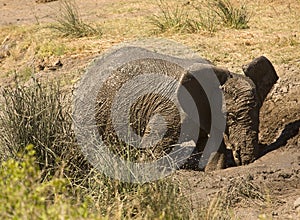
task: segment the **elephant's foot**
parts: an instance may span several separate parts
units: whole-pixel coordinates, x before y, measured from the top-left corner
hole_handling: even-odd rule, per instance
[[[221,153],[217,152],[213,152],[210,157],[208,162],[205,168],[205,172],[208,172],[225,168],[225,155]]]
[[[226,147],[224,143],[223,141],[218,151],[216,152],[211,153],[210,157],[204,171],[207,172],[213,171],[215,170],[224,169],[226,166]]]

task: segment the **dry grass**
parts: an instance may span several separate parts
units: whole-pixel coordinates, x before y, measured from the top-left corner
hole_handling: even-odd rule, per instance
[[[141,3],[130,1],[118,4],[112,3],[105,8],[99,15],[100,16],[107,12],[107,17],[98,19],[103,31],[102,39],[87,38],[83,38],[79,40],[66,39],[52,34],[49,30],[43,28],[43,23],[39,26],[13,27],[1,27],[0,38],[1,47],[9,48],[8,50],[10,55],[6,55],[1,60],[1,69],[2,78],[6,76],[11,76],[10,72],[15,70],[18,71],[24,69],[24,67],[38,62],[37,59],[40,53],[38,48],[42,48],[44,44],[51,41],[56,45],[63,44],[65,50],[63,55],[55,54],[51,55],[43,54],[45,59],[55,57],[60,58],[71,57],[75,60],[80,60],[85,57],[95,56],[112,46],[124,41],[129,40],[148,37],[162,37],[171,39],[189,46],[198,52],[202,56],[208,58],[218,65],[225,66],[234,71],[241,71],[240,66],[243,64],[260,55],[266,55],[276,65],[293,63],[299,66],[299,56],[295,52],[299,51],[299,16],[296,16],[300,9],[300,1],[290,0],[283,3],[280,1],[265,1],[261,3],[253,2],[248,2],[248,8],[252,15],[249,25],[250,28],[245,30],[238,30],[223,28],[216,30],[213,35],[207,34],[207,31],[202,31],[195,33],[179,33],[169,32],[157,34],[152,33],[153,27],[149,22],[149,16],[159,12],[159,8],[155,5],[155,1],[148,1]],[[61,70],[67,72],[75,71],[75,67]],[[142,13],[137,11],[142,8]]]
[[[254,203],[261,205],[262,205],[267,201],[265,193],[261,186],[255,185],[257,184],[252,183],[252,177],[247,177],[249,178],[237,178],[230,181],[227,188],[223,190],[222,195],[224,199],[223,204],[224,205],[228,207],[233,207],[235,204],[244,202],[245,205],[245,203],[250,205]]]

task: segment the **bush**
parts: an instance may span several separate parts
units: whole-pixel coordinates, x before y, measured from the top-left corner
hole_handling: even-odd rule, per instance
[[[68,181],[63,178],[54,178],[49,181],[41,182],[42,173],[35,162],[35,152],[33,149],[33,145],[29,145],[24,150],[24,152],[19,154],[18,160],[12,158],[6,161],[1,163],[0,168],[0,219],[48,219],[81,218],[87,216],[87,200],[77,205],[67,191]]]

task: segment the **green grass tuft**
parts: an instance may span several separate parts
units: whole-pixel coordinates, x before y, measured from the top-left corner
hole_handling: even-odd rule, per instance
[[[159,32],[165,32],[170,30],[176,32],[181,32],[185,30],[189,24],[189,18],[187,9],[183,6],[178,4],[174,6],[175,5],[169,5],[166,1],[162,0],[159,0],[158,5],[160,11],[160,15],[155,15],[149,18],[151,24],[154,25]]]
[[[249,13],[245,4],[243,4],[238,7],[233,4],[230,0],[217,0],[213,2],[213,9],[215,12],[226,26],[232,27],[238,29],[245,29],[249,27],[248,24],[250,17]]]
[[[26,86],[19,83],[16,78],[14,85],[8,86],[3,89],[1,95],[2,97],[0,121],[1,130],[0,135],[0,139],[1,147],[5,149],[5,156],[16,158],[19,153],[24,151],[25,147],[29,144],[33,144],[35,147],[37,161],[41,169],[45,171],[45,176],[55,174],[56,170],[63,166],[65,170],[65,175],[69,169],[70,178],[74,175],[84,175],[83,169],[87,168],[87,164],[84,161],[78,146],[76,144],[74,132],[72,131],[71,106],[71,97],[66,94],[57,82],[52,81],[42,83],[35,79]]]
[[[96,28],[82,21],[79,14],[77,6],[74,0],[61,0],[61,2],[60,11],[57,19],[56,20],[57,23],[49,26],[50,28],[58,31],[64,36],[78,37],[95,36],[101,36],[102,32],[100,28],[98,27]]]
[[[194,1],[183,4],[184,3],[178,3],[174,5],[168,3],[164,0],[159,0],[158,5],[160,10],[160,14],[153,16],[149,18],[151,24],[160,32],[172,31],[175,32],[184,32],[193,33],[201,31],[206,31],[212,34],[214,32],[218,29],[218,26],[225,25],[225,26],[237,29],[243,29],[248,28],[248,23],[250,19],[249,13],[245,3],[240,6],[236,6],[229,0],[212,0],[204,3],[201,1]]]

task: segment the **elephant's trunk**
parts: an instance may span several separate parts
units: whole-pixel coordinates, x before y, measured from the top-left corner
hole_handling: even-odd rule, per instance
[[[257,103],[257,99],[255,87],[254,83],[250,80],[238,75],[234,75],[233,78],[228,79],[227,83],[223,86],[224,90],[225,97],[227,109],[227,123],[229,135],[229,144],[233,150],[233,154],[236,164],[239,165],[247,164],[251,162],[255,159],[256,152],[258,147],[258,136],[259,114],[259,107]]]

